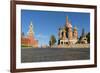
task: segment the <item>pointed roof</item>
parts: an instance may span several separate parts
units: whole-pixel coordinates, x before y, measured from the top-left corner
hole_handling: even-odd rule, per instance
[[[68,28],[72,28],[72,26],[70,22],[66,25],[67,27]]]
[[[68,16],[66,16],[66,25],[69,21],[68,20]]]
[[[30,34],[34,35],[33,26],[32,21],[31,20],[29,27],[28,35],[30,35]]]
[[[30,24],[30,28],[31,26],[33,29],[33,25],[31,20]]]
[[[64,26],[62,29],[63,32],[66,32],[66,28]]]
[[[75,25],[74,30],[77,30],[77,27]]]
[[[66,27],[68,28],[72,28],[72,26],[68,19],[68,16],[66,16]]]

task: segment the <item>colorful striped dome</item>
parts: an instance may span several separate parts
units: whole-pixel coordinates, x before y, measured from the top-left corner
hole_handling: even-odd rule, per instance
[[[67,27],[69,28],[73,28],[72,27],[71,23],[67,23]]]

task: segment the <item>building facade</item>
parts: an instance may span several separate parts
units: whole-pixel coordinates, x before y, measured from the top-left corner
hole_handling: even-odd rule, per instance
[[[31,21],[29,28],[28,33],[27,31],[27,36],[26,36],[22,34],[21,37],[21,45],[25,47],[38,47],[38,41],[35,39],[34,34],[32,22]]]
[[[66,22],[64,27],[63,28],[59,28],[59,33],[58,37],[59,35],[58,45],[64,45],[69,44],[73,44],[77,43],[78,39],[78,34],[77,27],[74,27],[74,29],[72,29],[72,25],[70,21],[69,23],[68,17],[67,15],[66,20]]]

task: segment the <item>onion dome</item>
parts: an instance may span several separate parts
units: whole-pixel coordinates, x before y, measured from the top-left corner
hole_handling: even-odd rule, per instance
[[[72,28],[72,27],[71,23],[67,23],[67,28]]]
[[[75,25],[74,30],[77,30],[77,27]]]

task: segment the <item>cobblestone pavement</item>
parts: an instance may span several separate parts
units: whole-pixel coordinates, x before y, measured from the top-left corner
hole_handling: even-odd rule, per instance
[[[90,49],[88,48],[22,48],[21,51],[21,62],[24,62],[22,63],[27,62],[40,62],[55,61],[60,61],[75,60],[83,60],[90,59]]]

